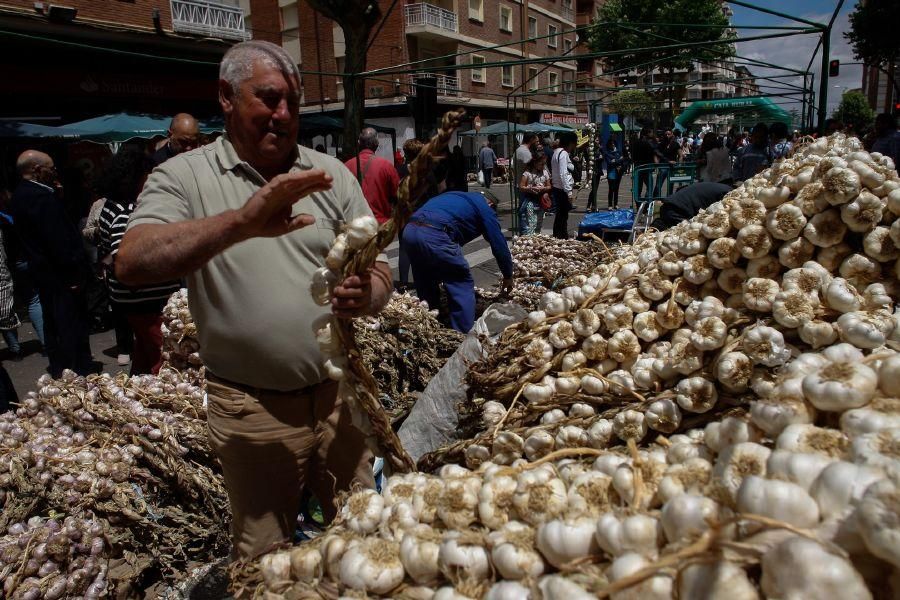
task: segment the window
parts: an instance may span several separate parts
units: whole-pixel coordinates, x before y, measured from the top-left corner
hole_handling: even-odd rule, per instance
[[[471,69],[471,82],[484,83],[485,81],[485,70],[482,66],[482,68],[475,68]],[[474,65],[484,64],[485,60],[484,56],[478,55],[472,55],[471,60],[471,64]]]
[[[296,4],[292,6],[281,8],[282,44],[284,48],[291,57],[294,62],[299,64],[301,61],[301,51],[299,35],[299,22],[297,6]]]
[[[572,49],[572,40],[568,39],[564,39],[563,42],[563,46],[565,53],[570,53]]]
[[[557,48],[558,27],[554,25],[548,25],[548,31],[547,46],[553,48]]]
[[[499,9],[500,10],[499,17],[499,30],[506,32],[512,32],[512,25],[513,21],[512,16],[512,10],[510,7],[501,5]]]
[[[483,23],[483,0],[468,0],[468,15],[469,19],[478,21]]]
[[[599,77],[603,75],[603,67],[601,63],[599,62],[595,62],[594,75],[598,77]]]
[[[507,87],[513,87],[514,83],[514,79],[513,66],[509,65],[505,65],[501,67],[501,82],[502,86]]]
[[[535,91],[539,88],[538,73],[538,69],[534,67],[529,67],[528,71],[529,83],[529,91]]]
[[[534,17],[528,17],[528,37],[531,38],[537,37],[537,19]]]
[[[549,72],[549,93],[554,94],[559,94],[559,74],[555,72]]]

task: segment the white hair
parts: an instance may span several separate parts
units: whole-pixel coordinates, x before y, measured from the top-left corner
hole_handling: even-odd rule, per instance
[[[235,94],[237,94],[241,83],[253,76],[253,64],[260,61],[271,67],[279,70],[287,79],[294,78],[299,82],[300,76],[298,67],[283,48],[270,42],[258,40],[254,40],[239,43],[233,46],[225,53],[220,64],[219,78],[227,82]]]

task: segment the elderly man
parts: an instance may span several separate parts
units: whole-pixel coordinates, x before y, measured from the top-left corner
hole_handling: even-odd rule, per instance
[[[199,144],[199,125],[197,121],[192,115],[185,113],[179,113],[172,118],[168,130],[168,137],[164,145],[159,148],[151,157],[151,162],[154,167],[177,155],[195,149]]]
[[[358,139],[359,155],[344,162],[346,166],[360,182],[364,196],[379,223],[383,223],[391,217],[392,205],[396,200],[399,183],[399,176],[395,167],[390,161],[375,155],[378,145],[377,132],[371,128],[364,128],[360,133]]]
[[[84,290],[88,279],[89,268],[81,237],[74,224],[67,218],[63,204],[56,196],[57,174],[52,158],[43,152],[27,150],[18,157],[16,167],[22,182],[11,197],[11,210],[15,229],[39,295],[44,321],[44,343],[49,362],[49,372],[54,377],[59,377],[64,369],[71,369],[80,374],[90,373],[93,367],[89,341],[89,318]]]
[[[187,277],[190,308],[197,324],[202,357],[207,368],[209,439],[221,462],[232,511],[233,555],[250,557],[293,536],[304,484],[321,500],[326,519],[335,516],[334,497],[356,483],[373,486],[370,458],[361,433],[352,428],[349,410],[337,399],[337,383],[327,381],[313,330],[330,312],[314,303],[308,290],[313,272],[324,265],[324,257],[345,221],[372,214],[354,177],[333,157],[298,146],[300,79],[296,64],[280,47],[258,40],[233,45],[220,64],[219,101],[225,116],[226,134],[214,143],[172,158],[150,174],[117,254],[116,275],[124,284],[143,285]],[[390,271],[383,256],[367,274],[347,278],[335,288],[331,311],[342,319],[376,313],[386,304],[391,288]]]

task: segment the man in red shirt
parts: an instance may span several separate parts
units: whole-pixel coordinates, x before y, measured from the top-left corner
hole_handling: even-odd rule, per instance
[[[392,205],[396,200],[399,183],[399,175],[391,162],[375,155],[378,145],[377,132],[371,128],[364,128],[361,132],[358,139],[359,155],[348,160],[344,163],[360,182],[364,196],[379,224],[388,220],[392,212]]]

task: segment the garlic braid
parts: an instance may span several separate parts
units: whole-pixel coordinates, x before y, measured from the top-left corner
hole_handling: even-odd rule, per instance
[[[436,162],[438,154],[445,149],[453,132],[459,125],[465,110],[460,109],[445,113],[440,129],[422,149],[418,156],[410,165],[410,175],[401,182],[392,218],[380,226],[378,234],[365,245],[350,256],[343,268],[343,277],[365,273],[373,266],[377,257],[394,239],[409,220],[418,200],[426,189],[428,173]],[[349,371],[346,383],[352,387],[359,405],[367,414],[378,444],[390,468],[395,472],[400,473],[417,471],[415,463],[403,448],[379,399],[377,383],[365,365],[355,339],[352,319],[331,318],[333,325],[339,336],[348,358]]]

